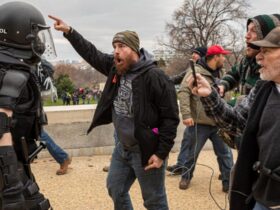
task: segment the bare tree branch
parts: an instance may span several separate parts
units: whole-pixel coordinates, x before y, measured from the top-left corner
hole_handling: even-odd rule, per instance
[[[214,44],[219,44],[226,48],[230,49],[233,53],[233,54],[228,63],[231,66],[235,64],[242,54],[244,39],[240,34],[244,30],[239,23],[244,22],[247,17],[247,11],[250,6],[249,0],[185,0],[181,7],[174,11],[172,21],[166,24],[166,30],[170,41],[159,41],[160,45],[170,49],[175,52],[175,55],[188,56],[192,48],[200,46],[210,46]]]

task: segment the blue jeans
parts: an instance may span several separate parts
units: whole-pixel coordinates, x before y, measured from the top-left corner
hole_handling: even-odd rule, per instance
[[[222,177],[223,184],[229,184],[230,171],[233,165],[233,158],[232,153],[230,149],[227,145],[223,143],[222,139],[217,135],[218,128],[214,126],[204,125],[198,124],[195,126],[187,127],[186,132],[186,138],[190,143],[189,149],[187,153],[186,162],[185,161],[182,177],[188,179],[192,178],[198,156],[201,150],[205,144],[208,138],[212,141],[214,151],[216,156],[217,156],[217,160]]]
[[[257,202],[256,201],[255,208],[254,206],[253,210],[270,210],[270,208],[268,208]]]
[[[176,165],[181,166],[183,166],[184,165],[186,161],[186,157],[188,157],[189,156],[188,151],[189,153],[189,149],[191,145],[190,146],[190,142],[187,138],[187,126],[184,131],[183,138],[181,142],[181,145],[179,154],[177,158],[177,162]]]
[[[107,186],[108,192],[112,199],[114,203],[114,210],[133,210],[133,208],[129,193],[130,188],[137,178],[141,189],[142,196],[144,200],[144,206],[149,210],[168,210],[168,206],[166,194],[165,189],[165,168],[164,164],[160,169],[153,169],[145,171],[141,161],[141,154],[136,152],[132,152],[125,150],[119,141],[117,141],[117,144],[112,155],[111,163],[107,179]]]
[[[47,133],[47,132],[42,129],[41,136],[40,135],[40,140],[45,142],[48,150],[52,157],[60,164],[61,164],[68,158],[68,154],[54,142],[54,141]]]

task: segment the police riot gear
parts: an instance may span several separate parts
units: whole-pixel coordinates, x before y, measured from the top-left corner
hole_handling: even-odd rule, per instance
[[[6,113],[0,112],[0,119],[1,123],[0,128],[0,138],[2,138],[3,134],[6,133],[10,132],[10,130],[12,119],[13,118],[9,117],[8,116]]]
[[[39,188],[35,181],[29,165],[30,163],[29,158],[30,154],[34,158],[34,152],[39,150],[35,141],[38,137],[40,130],[40,115],[42,108],[40,105],[40,93],[35,74],[31,71],[29,66],[18,60],[7,55],[0,53],[0,65],[1,69],[0,80],[0,107],[13,110],[12,120],[4,116],[4,113],[0,113],[3,119],[7,119],[5,123],[1,120],[1,134],[11,131],[14,146],[0,147],[0,178],[1,204],[1,209],[6,210],[27,210],[31,209],[38,210],[46,210],[50,208],[49,201],[39,192]],[[22,143],[22,137],[25,137],[25,141]]]
[[[12,144],[5,146],[0,145],[0,210],[47,210],[51,209],[49,201],[42,195],[31,171],[30,163],[44,146],[37,147],[36,141],[39,135],[41,126],[40,121],[42,110],[41,103],[40,90],[37,77],[29,64],[37,64],[47,51],[50,54],[55,55],[53,44],[48,43],[52,39],[44,19],[40,11],[31,5],[23,2],[10,2],[0,6],[0,108],[12,111],[12,117],[8,116],[5,111],[0,111],[0,143],[5,136],[10,144],[12,135]]]
[[[54,46],[52,38],[50,31],[50,27],[46,25],[44,18],[40,11],[33,6],[29,4],[22,2],[10,2],[0,6],[0,45],[8,47],[7,49],[13,48],[12,53],[18,57],[24,59],[34,59],[34,57],[39,57],[43,56],[49,59],[54,58],[56,55]]]

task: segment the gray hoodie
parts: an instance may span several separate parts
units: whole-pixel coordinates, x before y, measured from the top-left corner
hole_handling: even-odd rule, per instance
[[[140,152],[137,140],[134,135],[134,121],[133,104],[133,100],[132,81],[138,76],[146,69],[145,67],[150,65],[156,62],[152,60],[152,56],[145,50],[142,48],[140,51],[140,58],[138,62],[132,66],[133,67],[120,77],[120,85],[117,94],[114,99],[113,106],[113,122],[116,132],[118,139],[127,150],[136,152]]]

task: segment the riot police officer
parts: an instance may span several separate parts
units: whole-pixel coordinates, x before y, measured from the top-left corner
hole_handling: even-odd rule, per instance
[[[33,6],[29,4],[21,2],[10,2],[0,6],[0,184],[1,202],[0,207],[4,210],[44,210],[51,209],[49,201],[39,192],[39,188],[30,169],[29,163],[32,159],[38,150],[36,140],[40,132],[41,105],[40,100],[40,92],[34,72],[32,72],[32,66],[34,66],[40,61],[41,57],[55,56],[55,51],[50,32],[40,11]]]

